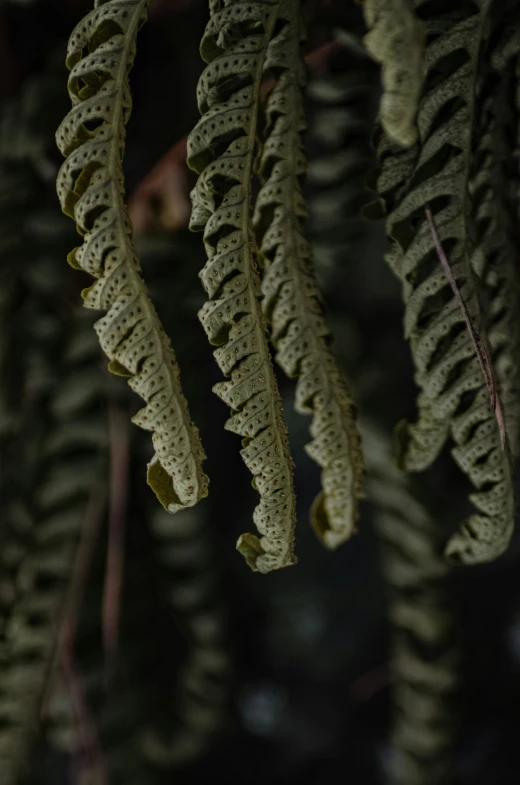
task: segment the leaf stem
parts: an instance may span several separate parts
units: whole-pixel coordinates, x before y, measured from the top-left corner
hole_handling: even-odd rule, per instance
[[[502,449],[505,450],[506,436],[504,417],[499,395],[496,385],[490,358],[477,330],[472,323],[469,313],[453,274],[442,245],[430,207],[425,205],[425,212],[438,256],[448,281],[462,311],[468,331],[474,345],[477,357],[483,373],[489,394],[491,406],[498,424]]]
[[[108,410],[111,455],[110,466],[109,534],[103,603],[103,637],[106,661],[105,670],[105,679],[107,686],[113,673],[117,654],[119,619],[124,567],[124,545],[128,482],[129,446],[130,435],[127,418],[114,402],[110,400]]]

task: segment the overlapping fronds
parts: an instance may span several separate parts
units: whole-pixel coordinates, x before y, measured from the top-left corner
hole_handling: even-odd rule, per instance
[[[364,39],[365,46],[373,58],[382,65],[383,94],[380,106],[380,119],[382,126],[390,139],[399,145],[408,146],[413,145],[417,138],[417,130],[415,124],[415,117],[423,79],[423,56],[425,40],[425,32],[422,24],[415,16],[408,0],[363,0],[363,7],[366,21],[369,31]]]
[[[305,128],[302,91],[304,80],[304,67],[300,52],[301,28],[299,2],[289,0],[283,3],[279,17],[278,32],[269,45],[264,65],[265,75],[276,74],[276,83],[267,99],[259,171],[263,184],[256,200],[254,222],[265,270],[262,283],[264,313],[272,325],[271,339],[277,351],[276,359],[288,376],[298,378],[296,389],[296,410],[313,414],[310,430],[313,440],[305,449],[322,468],[322,490],[312,507],[312,524],[322,543],[329,548],[335,548],[350,537],[355,530],[359,500],[363,495],[363,478],[364,468],[359,435],[355,423],[352,399],[329,347],[330,335],[322,312],[320,293],[313,272],[312,249],[304,234],[305,205],[299,180],[305,175],[307,161],[302,145],[302,134]]]
[[[508,545],[514,523],[510,446],[501,442],[497,398],[492,384],[487,385],[461,309],[439,260],[431,227],[426,219],[425,208],[430,206],[442,246],[474,327],[484,346],[486,325],[479,306],[476,283],[470,262],[470,233],[468,187],[471,168],[471,133],[475,120],[475,89],[483,37],[486,31],[488,2],[478,2],[443,13],[434,13],[428,3],[418,0],[416,9],[425,22],[428,38],[425,56],[427,75],[417,117],[420,142],[417,153],[412,150],[406,159],[414,168],[398,175],[406,183],[387,219],[387,231],[393,242],[391,265],[402,281],[405,303],[405,333],[410,340],[420,392],[418,424],[400,430],[403,466],[412,470],[425,468],[436,458],[450,432],[455,442],[454,457],[477,490],[470,497],[479,512],[468,519],[447,545],[448,556],[466,563],[488,561],[500,555]],[[387,188],[398,168],[391,150],[383,162],[381,192]]]
[[[162,567],[162,580],[165,597],[175,616],[176,621],[183,630],[187,646],[185,658],[175,677],[176,686],[171,697],[169,716],[146,731],[142,738],[143,755],[156,767],[182,767],[205,754],[222,723],[228,700],[232,667],[228,626],[222,593],[221,574],[216,557],[214,541],[209,526],[207,507],[183,513],[174,530],[169,526],[164,513],[157,511],[152,520],[152,532],[156,546],[157,558]]]
[[[260,289],[255,241],[250,214],[251,191],[260,87],[267,48],[275,27],[278,3],[270,0],[261,0],[251,3],[240,0],[231,0],[214,11],[201,42],[201,54],[208,64],[198,84],[198,103],[202,116],[188,140],[188,164],[201,175],[192,194],[193,209],[190,227],[203,231],[208,260],[200,275],[209,299],[198,314],[211,343],[217,346],[215,356],[220,368],[230,379],[216,385],[214,391],[232,408],[232,416],[225,427],[243,437],[242,458],[254,476],[254,485],[260,493],[260,502],[254,511],[254,520],[261,537],[244,533],[236,545],[252,569],[265,572],[294,563],[293,549],[295,512],[291,457],[280,397],[269,353],[266,328],[259,301]]]
[[[455,613],[449,584],[449,570],[442,553],[442,530],[413,492],[407,479],[392,463],[390,445],[381,430],[367,424],[363,429],[368,469],[367,486],[375,507],[376,526],[382,546],[381,550],[383,571],[389,590],[389,618],[392,629],[391,647],[393,722],[391,734],[391,781],[397,785],[449,785],[453,771],[454,713],[453,697],[457,681],[458,655],[454,640]]]
[[[85,306],[108,311],[95,325],[102,348],[110,359],[109,370],[128,378],[129,384],[148,404],[132,420],[151,432],[156,452],[148,468],[148,481],[165,508],[172,512],[195,503],[207,494],[207,479],[202,470],[204,455],[197,430],[190,419],[187,403],[181,391],[179,371],[171,345],[163,329],[140,274],[140,266],[133,247],[131,226],[124,202],[124,182],[122,166],[126,124],[132,108],[128,77],[134,59],[137,33],[146,16],[146,0],[96,0],[95,9],[76,27],[69,41],[67,64],[70,69],[69,92],[73,105],[57,132],[58,147],[67,158],[60,170],[57,186],[63,211],[75,219],[79,232],[84,236],[83,245],[69,255],[71,266],[86,270],[98,280],[83,293]]]
[[[32,494],[22,487],[19,496],[11,500],[3,525],[1,579],[6,591],[10,592],[10,602],[4,608],[0,674],[0,780],[7,785],[14,785],[28,762],[28,749],[39,720],[44,690],[57,640],[60,617],[87,505],[87,497],[102,486],[105,469],[101,454],[106,442],[106,430],[94,428],[91,417],[92,396],[96,397],[96,388],[92,387],[88,399],[72,394],[73,405],[69,405],[70,387],[81,383],[81,365],[92,361],[92,349],[97,355],[97,340],[92,346],[71,347],[72,353],[66,358],[62,371],[63,384],[59,398],[51,405],[47,396],[47,413],[40,428],[31,427],[24,439],[32,456],[31,477],[37,477],[36,493]]]

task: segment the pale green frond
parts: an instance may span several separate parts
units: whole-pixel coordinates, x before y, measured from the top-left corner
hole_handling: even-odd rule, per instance
[[[427,76],[417,115],[420,145],[406,192],[391,211],[387,220],[387,232],[394,242],[392,266],[402,282],[405,302],[405,334],[409,338],[421,393],[418,423],[407,433],[401,429],[402,463],[408,469],[422,469],[435,458],[450,431],[456,446],[453,455],[476,489],[470,498],[479,511],[465,522],[447,546],[448,556],[468,563],[492,560],[507,548],[513,527],[513,496],[511,478],[511,457],[508,447],[503,448],[495,411],[491,409],[489,392],[462,312],[438,258],[433,237],[425,215],[425,207],[431,207],[438,233],[453,274],[477,332],[485,340],[486,323],[479,305],[476,280],[470,262],[470,237],[468,187],[472,152],[470,131],[475,121],[476,76],[486,29],[488,2],[477,3],[463,14],[461,9],[428,19],[428,2],[418,0],[416,7],[425,22],[429,40],[425,53]]]
[[[242,458],[254,476],[253,484],[261,496],[253,517],[261,537],[244,533],[236,544],[251,568],[264,573],[293,563],[295,512],[291,457],[281,401],[269,352],[266,327],[259,301],[260,285],[257,264],[257,253],[250,215],[251,188],[260,88],[267,47],[275,26],[278,3],[265,0],[250,3],[239,0],[229,0],[210,18],[201,45],[201,54],[208,64],[199,81],[198,102],[202,117],[188,138],[188,164],[200,174],[192,196],[193,207],[190,228],[203,231],[208,260],[199,277],[210,299],[198,314],[211,343],[218,347],[214,354],[220,369],[230,380],[215,385],[214,390],[233,411],[225,427],[243,437]]]
[[[322,468],[322,490],[312,506],[312,524],[322,543],[328,548],[336,548],[354,533],[358,516],[358,502],[363,496],[364,467],[360,439],[356,426],[352,399],[329,347],[330,334],[322,312],[321,297],[313,270],[312,249],[304,234],[304,223],[307,213],[299,181],[306,172],[307,161],[302,144],[302,135],[305,128],[303,105],[304,66],[300,53],[301,26],[299,3],[295,0],[283,3],[279,18],[279,31],[269,44],[264,66],[266,77],[272,72],[276,75],[276,83],[266,101],[265,113],[266,117],[259,168],[263,184],[256,200],[254,221],[265,271],[262,282],[264,314],[272,324],[271,340],[277,351],[276,360],[289,377],[297,376],[296,395],[296,411],[314,415],[310,430],[313,441],[305,449]]]
[[[108,311],[95,325],[102,348],[110,359],[109,368],[113,373],[127,377],[130,387],[144,399],[147,405],[132,420],[152,433],[155,454],[148,468],[148,482],[165,508],[172,512],[195,503],[207,494],[207,479],[202,468],[204,455],[197,429],[191,421],[186,400],[182,393],[178,367],[173,350],[147,292],[133,246],[132,229],[124,201],[124,182],[122,162],[125,140],[125,127],[131,112],[129,73],[134,60],[137,34],[146,17],[147,0],[96,0],[96,6],[75,29],[69,41],[67,64],[70,69],[69,92],[73,107],[58,129],[57,142],[66,159],[59,172],[57,187],[63,211],[75,219],[84,243],[68,257],[72,266],[87,271],[97,279],[83,294],[86,307]]]

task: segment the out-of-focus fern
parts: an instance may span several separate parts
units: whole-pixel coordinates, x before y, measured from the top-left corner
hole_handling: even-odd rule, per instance
[[[415,16],[407,0],[362,0],[365,17],[369,30],[364,40],[367,50],[382,67],[383,94],[380,106],[380,120],[383,128],[390,139],[399,145],[408,146],[413,145],[417,138],[417,130],[415,126],[415,116],[422,85],[423,73],[423,55],[425,35],[423,25]]]
[[[226,614],[222,601],[221,578],[214,547],[215,543],[203,507],[181,513],[173,530],[169,516],[162,511],[152,513],[152,540],[161,566],[158,584],[166,601],[164,609],[150,589],[149,575],[143,568],[143,544],[129,546],[125,593],[121,623],[121,644],[122,652],[112,690],[106,693],[99,616],[100,559],[89,583],[76,642],[78,676],[85,693],[90,723],[96,727],[99,748],[83,749],[84,740],[68,687],[62,679],[50,705],[47,737],[53,748],[69,755],[83,772],[92,776],[105,772],[111,785],[158,783],[161,769],[183,767],[201,757],[207,750],[222,724],[228,696],[231,663]],[[168,646],[167,622],[173,621],[184,637],[185,661],[177,668],[171,666],[180,659],[176,651],[174,661],[165,654],[158,656],[154,645]]]
[[[402,282],[406,305],[405,332],[410,341],[420,390],[418,424],[400,429],[401,462],[407,469],[425,469],[437,456],[450,432],[455,442],[454,456],[477,490],[470,497],[479,512],[468,519],[447,545],[448,556],[468,563],[492,560],[506,549],[513,528],[513,499],[509,445],[503,448],[496,416],[490,405],[490,395],[462,313],[437,256],[435,243],[425,215],[425,207],[430,204],[445,252],[471,318],[483,340],[487,325],[479,306],[475,278],[469,261],[470,203],[467,190],[471,168],[471,132],[475,123],[475,85],[488,23],[488,2],[471,3],[443,13],[420,0],[414,5],[426,26],[428,41],[425,53],[427,74],[417,117],[420,143],[417,148],[399,155],[387,143],[379,189],[381,194],[390,193],[387,232],[394,242],[390,262]],[[404,185],[397,199],[394,194],[397,183]]]
[[[33,472],[37,479],[35,495],[21,494],[16,507],[11,506],[10,528],[17,526],[17,519],[24,523],[24,552],[20,554],[15,570],[2,568],[2,577],[11,581],[14,591],[9,609],[5,611],[0,678],[0,714],[2,718],[2,732],[0,738],[0,773],[3,784],[14,784],[27,762],[27,753],[38,719],[49,667],[56,646],[58,625],[85,513],[87,496],[103,483],[104,468],[100,453],[106,446],[106,432],[93,429],[88,413],[92,399],[78,401],[71,390],[78,382],[78,372],[83,362],[91,364],[93,347],[81,347],[76,351],[73,342],[61,372],[62,386],[59,397],[52,405],[46,396],[48,412],[32,446],[34,453]],[[8,554],[9,550],[4,542],[2,553]],[[91,385],[91,394],[97,389]],[[73,402],[70,406],[69,392]]]
[[[129,377],[129,385],[146,401],[147,405],[132,420],[151,432],[156,453],[148,467],[148,482],[165,508],[172,512],[195,503],[207,494],[207,479],[201,467],[204,456],[197,429],[190,420],[187,402],[182,393],[178,368],[172,348],[146,290],[133,246],[131,225],[123,199],[124,183],[122,164],[126,124],[132,109],[128,75],[134,60],[137,34],[146,17],[147,0],[96,0],[95,7],[72,33],[68,46],[69,92],[73,105],[57,132],[58,147],[67,158],[59,171],[57,187],[63,210],[75,220],[85,242],[68,256],[71,266],[87,271],[98,280],[83,293],[84,305],[109,311],[95,326],[103,349],[110,358],[109,369],[116,374]]]
[[[455,616],[449,581],[449,568],[443,557],[441,532],[436,522],[414,494],[406,477],[392,465],[390,445],[380,430],[368,425],[363,430],[368,469],[367,486],[375,507],[376,526],[382,545],[382,564],[389,591],[389,616],[392,629],[391,647],[393,722],[391,728],[391,781],[397,785],[450,785],[453,766],[454,716],[453,697],[457,679],[458,656],[453,637]]]
[[[492,354],[498,387],[505,416],[506,431],[513,454],[517,456],[520,422],[520,371],[517,359],[520,351],[519,278],[516,262],[519,250],[518,239],[514,237],[514,203],[509,182],[509,171],[516,131],[512,107],[512,98],[514,79],[514,56],[520,48],[520,36],[516,33],[516,52],[500,45],[486,55],[486,63],[492,65],[482,77],[478,92],[478,141],[472,162],[470,186],[475,233],[475,244],[471,262],[481,282],[481,296],[486,314],[487,335]]]
[[[0,439],[4,434],[15,431],[20,416],[22,404],[20,393],[23,377],[24,358],[22,353],[13,351],[17,335],[24,334],[26,328],[20,313],[25,291],[23,283],[20,279],[20,270],[23,266],[24,256],[23,236],[27,213],[32,207],[37,180],[26,166],[12,166],[2,158],[0,173],[0,251],[2,262],[0,269],[0,370],[2,381],[0,388]]]
[[[158,559],[162,566],[163,591],[176,621],[184,630],[187,647],[185,659],[175,678],[177,687],[173,693],[169,716],[157,722],[144,734],[142,742],[144,755],[154,765],[160,767],[179,767],[188,764],[206,752],[222,722],[227,702],[232,667],[227,617],[222,598],[221,575],[215,552],[215,545],[207,517],[210,510],[206,506],[184,512],[173,530],[161,510],[153,516],[151,525]]]
[[[307,174],[309,218],[309,236],[312,242],[318,277],[334,286],[348,263],[357,242],[366,236],[369,225],[360,219],[360,211],[368,196],[364,183],[367,172],[373,164],[373,152],[370,145],[371,126],[375,112],[376,84],[377,71],[370,58],[344,47],[330,55],[324,68],[310,72],[306,95],[309,107],[306,147],[310,159]]]
[[[298,1],[285,0],[280,11],[277,32],[269,44],[264,64],[265,75],[275,74],[276,84],[267,97],[259,171],[263,184],[256,200],[254,221],[265,271],[262,282],[264,314],[272,324],[271,339],[277,351],[276,359],[288,376],[297,376],[296,410],[314,415],[310,430],[313,440],[305,449],[322,468],[322,490],[312,507],[312,524],[322,543],[329,548],[335,548],[350,537],[355,530],[359,500],[363,495],[363,478],[364,468],[359,435],[355,425],[352,399],[329,347],[330,334],[322,312],[320,293],[313,272],[312,249],[304,234],[305,205],[299,180],[305,175],[307,162],[302,143],[302,134],[305,128],[303,105],[304,66],[300,53],[300,44],[303,34]]]
[[[254,485],[261,495],[253,517],[261,537],[244,533],[236,544],[251,568],[264,573],[293,563],[295,505],[290,450],[280,397],[268,348],[266,329],[259,301],[260,287],[257,265],[257,251],[251,222],[250,207],[260,89],[267,48],[274,31],[279,3],[263,0],[251,3],[240,0],[230,0],[224,5],[214,9],[201,43],[201,54],[208,64],[201,77],[198,88],[198,103],[202,117],[188,139],[188,164],[201,175],[192,194],[193,208],[190,228],[203,230],[208,261],[201,273],[203,285],[210,298],[198,314],[210,340],[216,346],[215,357],[221,370],[231,378],[213,389],[232,408],[232,416],[225,426],[243,437],[242,458],[254,476]]]
[[[151,655],[156,659],[150,635],[153,623],[158,623],[155,615],[150,619],[149,597],[146,590],[150,583],[148,574],[143,571],[143,555],[141,549],[136,560],[133,550],[126,563],[125,592],[121,619],[120,642],[122,652],[111,688],[107,692],[105,662],[102,645],[100,612],[104,565],[104,549],[98,541],[89,580],[84,588],[84,598],[75,643],[75,672],[72,679],[61,670],[49,702],[46,729],[46,739],[52,750],[67,755],[79,781],[106,782],[112,785],[153,785],[157,782],[154,770],[148,765],[140,750],[139,737],[150,716],[153,704],[153,692],[164,673],[151,666]],[[83,705],[78,707],[76,697],[79,691],[83,693]]]

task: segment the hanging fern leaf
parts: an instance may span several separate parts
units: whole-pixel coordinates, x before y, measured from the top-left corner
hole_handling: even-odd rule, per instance
[[[505,53],[501,46],[485,60],[493,63],[498,69],[487,74],[480,91],[478,114],[478,143],[472,164],[472,176],[470,186],[472,197],[475,232],[475,246],[471,259],[472,265],[481,282],[483,304],[486,312],[487,334],[493,360],[509,443],[514,455],[518,454],[520,419],[520,371],[517,359],[520,349],[520,330],[518,284],[518,274],[515,261],[518,249],[513,233],[513,215],[508,199],[509,194],[507,164],[510,160],[516,133],[514,118],[510,110],[513,84],[514,61],[510,61],[507,55],[503,61],[500,55]],[[520,48],[520,36],[517,36],[517,47]]]
[[[242,458],[254,476],[254,485],[260,493],[260,503],[255,510],[254,521],[261,535],[243,534],[236,545],[252,569],[265,572],[294,563],[293,549],[295,512],[291,457],[281,401],[269,353],[266,330],[259,300],[260,286],[257,268],[257,254],[250,216],[251,185],[261,78],[268,44],[276,23],[277,3],[264,0],[253,3],[231,0],[215,12],[208,23],[201,45],[201,54],[208,64],[198,85],[198,102],[202,117],[188,139],[188,164],[201,175],[192,194],[193,209],[190,228],[203,231],[208,260],[201,273],[201,280],[210,299],[198,314],[211,343],[217,346],[215,356],[220,368],[230,378],[213,389],[233,410],[226,427],[243,437]]]
[[[67,64],[70,69],[69,90],[73,106],[57,132],[58,147],[67,158],[59,171],[57,189],[64,212],[74,218],[84,242],[68,256],[72,266],[86,270],[98,280],[82,294],[86,307],[107,310],[107,315],[95,324],[102,348],[110,359],[109,370],[129,378],[129,384],[148,404],[132,420],[151,432],[156,452],[148,468],[148,482],[165,508],[172,512],[195,503],[207,494],[207,479],[202,470],[204,455],[197,430],[190,419],[187,403],[181,391],[179,371],[172,348],[146,290],[133,247],[131,226],[123,199],[124,189],[122,162],[126,123],[132,110],[128,75],[134,59],[137,32],[145,20],[147,0],[96,0],[95,8],[76,28],[69,41]]]
[[[365,46],[372,57],[382,65],[383,94],[380,107],[380,118],[382,126],[390,139],[396,143],[405,146],[413,145],[417,138],[417,130],[415,126],[415,117],[423,80],[423,54],[425,38],[423,26],[415,16],[409,5],[408,0],[364,0],[363,7],[366,21],[369,31],[364,40]]]
[[[306,448],[310,456],[322,466],[322,490],[312,507],[312,525],[323,544],[333,549],[353,535],[358,514],[358,501],[363,495],[363,478],[364,468],[359,435],[355,425],[352,399],[329,347],[330,335],[322,313],[319,289],[312,270],[312,249],[302,231],[306,210],[299,181],[307,168],[301,138],[305,125],[302,96],[304,66],[300,54],[301,25],[299,2],[284,2],[278,24],[280,29],[269,45],[264,65],[265,75],[277,74],[277,81],[266,102],[266,123],[259,171],[264,183],[257,198],[254,220],[265,270],[262,285],[264,313],[272,325],[272,341],[277,351],[276,359],[288,376],[298,376],[296,391],[296,410],[314,414],[310,430],[313,440]]]
[[[405,303],[405,333],[410,340],[416,369],[416,379],[421,388],[419,422],[409,430],[401,429],[402,465],[409,469],[422,469],[436,457],[450,432],[455,442],[454,458],[477,490],[470,498],[479,511],[465,522],[447,545],[448,556],[468,563],[492,560],[507,548],[513,526],[513,499],[509,450],[502,447],[501,436],[482,371],[459,304],[454,296],[438,257],[433,236],[425,215],[425,207],[430,203],[440,239],[472,321],[483,340],[486,326],[479,307],[474,275],[469,263],[468,186],[471,156],[471,129],[475,118],[474,94],[482,38],[486,28],[488,3],[482,2],[429,18],[429,6],[425,0],[417,0],[416,7],[425,21],[429,41],[425,54],[427,77],[417,116],[420,146],[406,190],[388,216],[387,230],[394,243],[392,266],[402,281]]]

